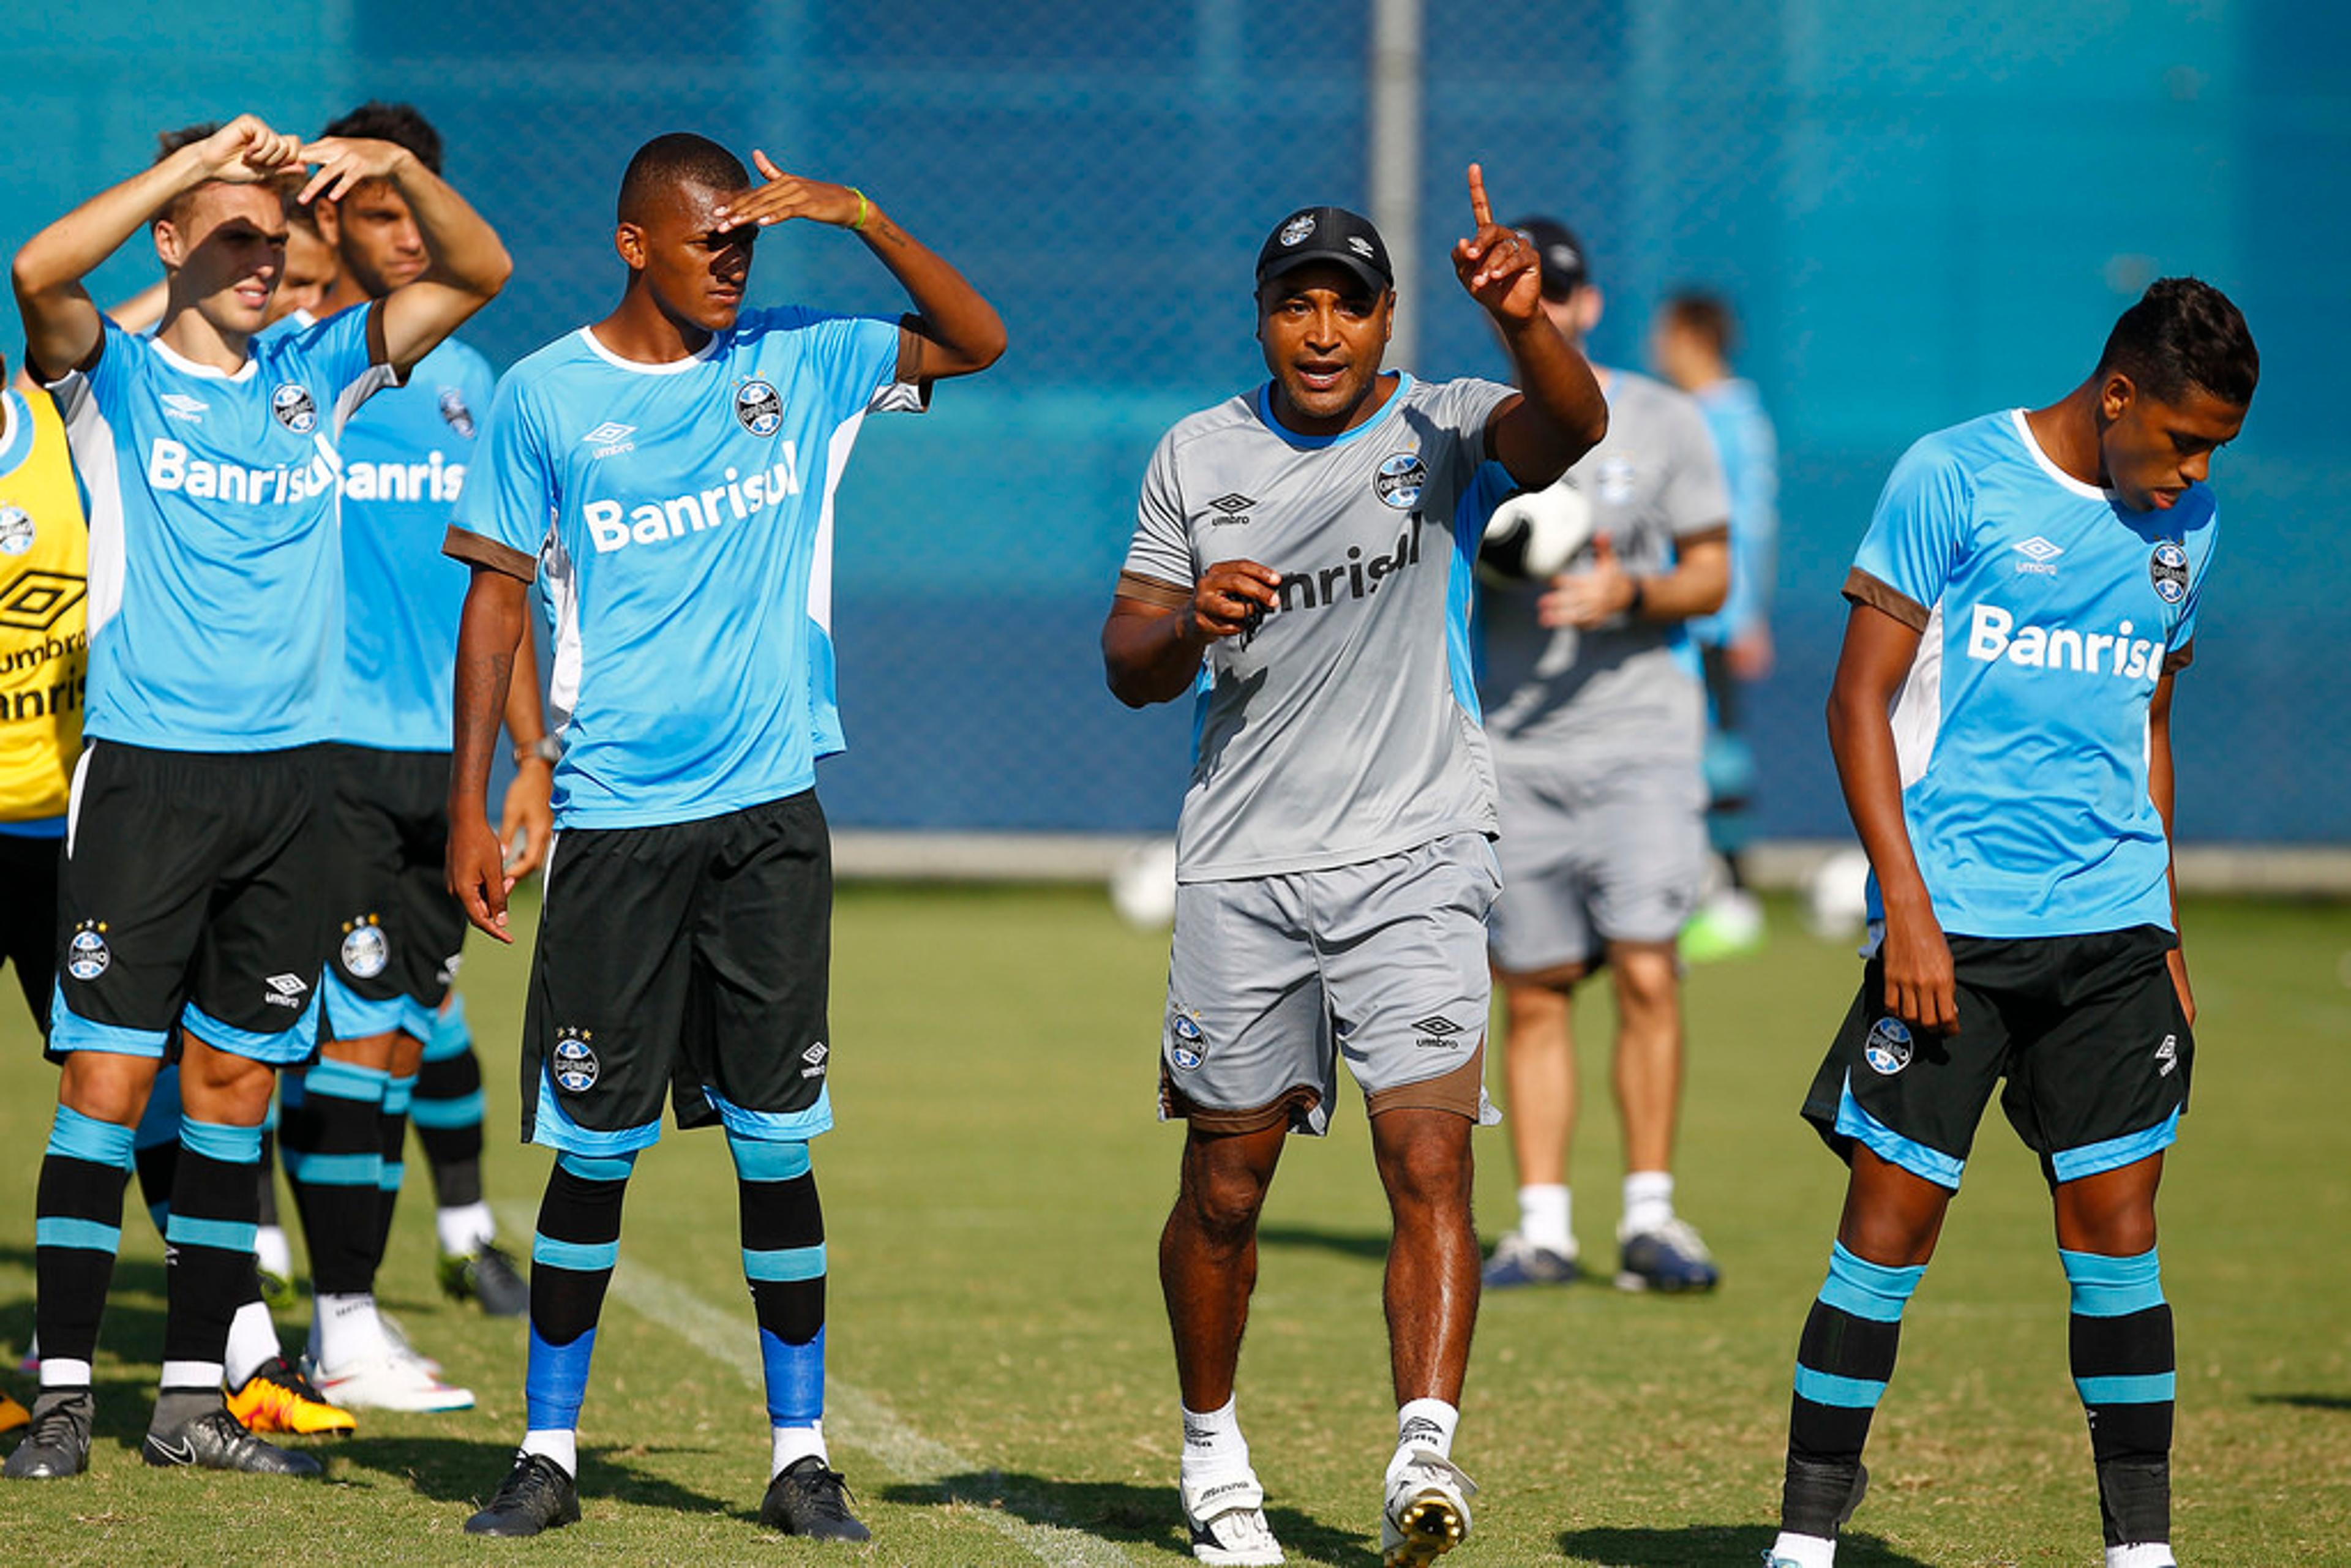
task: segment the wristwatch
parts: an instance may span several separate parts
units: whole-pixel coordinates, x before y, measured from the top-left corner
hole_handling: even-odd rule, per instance
[[[1646,580],[1639,576],[1629,576],[1632,596],[1625,612],[1629,619],[1641,619],[1646,611]]]
[[[544,761],[551,767],[559,761],[562,752],[560,743],[550,734],[544,734],[534,741],[516,743],[511,751],[511,759],[517,767],[530,759]]]

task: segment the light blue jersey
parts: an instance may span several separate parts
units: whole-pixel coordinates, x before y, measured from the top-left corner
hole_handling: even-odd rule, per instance
[[[2168,886],[2168,848],[2148,785],[2148,705],[2160,675],[2188,664],[2198,604],[2217,534],[2215,502],[2205,486],[2191,486],[2169,510],[2132,511],[2112,495],[2065,475],[2041,451],[2020,409],[1982,417],[1922,439],[1896,464],[1855,559],[1845,592],[1921,630],[1921,645],[1891,713],[1908,836],[1943,929],[1956,936],[2027,938],[2173,925]],[[1874,877],[1869,913],[1882,913]]]
[[[487,415],[496,379],[486,359],[468,346],[448,340],[413,368],[405,385],[378,393],[346,428],[343,440],[342,525],[347,619],[339,739],[356,746],[395,750],[448,751],[451,747],[455,654],[468,573],[440,552],[474,454],[477,420]]]
[[[862,417],[870,409],[919,406],[914,388],[893,384],[900,331],[894,319],[834,317],[790,307],[746,314],[692,359],[656,366],[621,360],[582,328],[517,364],[498,385],[477,472],[464,491],[447,549],[459,559],[528,576],[536,561],[553,612],[554,668],[550,702],[563,747],[552,799],[559,827],[628,828],[696,821],[811,788],[816,759],[843,748],[833,690],[830,606],[833,496]]]
[[[1725,646],[1756,623],[1768,622],[1775,572],[1778,528],[1778,450],[1774,429],[1753,382],[1731,377],[1693,392],[1717,448],[1729,488],[1730,576],[1725,601],[1716,612],[1687,622],[1685,629],[1692,643]]]
[[[108,319],[98,361],[54,386],[89,503],[89,661],[85,735],[156,748],[208,752],[264,751],[331,739],[343,623],[342,561],[335,515],[341,429],[360,403],[393,379],[390,367],[370,364],[367,310],[355,310],[305,330],[254,338],[245,365],[233,375],[190,362],[162,343],[126,332]]]

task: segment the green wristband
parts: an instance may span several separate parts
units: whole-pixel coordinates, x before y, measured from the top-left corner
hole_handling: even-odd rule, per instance
[[[852,232],[862,233],[869,213],[869,203],[861,189],[851,187],[852,194],[856,195],[858,202],[858,213],[856,217],[849,226]]]

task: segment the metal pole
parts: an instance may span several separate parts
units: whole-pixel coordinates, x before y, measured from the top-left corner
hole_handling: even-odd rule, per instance
[[[1421,128],[1423,0],[1373,0],[1373,36],[1369,93],[1369,180],[1371,217],[1388,245],[1399,302],[1387,363],[1409,369],[1416,364],[1419,239],[1419,179]]]

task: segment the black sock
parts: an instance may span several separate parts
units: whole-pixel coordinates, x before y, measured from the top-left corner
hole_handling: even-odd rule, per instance
[[[1834,1539],[1841,1517],[1849,1508],[1871,1419],[1895,1367],[1901,1314],[1924,1271],[1923,1266],[1896,1268],[1869,1263],[1838,1244],[1834,1247],[1828,1277],[1809,1315],[1800,1345],[1783,1491],[1782,1529],[1792,1533]]]
[[[480,1162],[484,1147],[483,1122],[485,1110],[482,1074],[461,1006],[453,1004],[436,1021],[434,1039],[427,1044],[410,1113],[433,1173],[437,1207],[448,1209],[482,1201]]]
[[[821,1210],[806,1143],[738,1139],[730,1133],[728,1140],[738,1175],[740,1228],[746,1270],[759,1328],[768,1409],[774,1426],[808,1426],[820,1419],[823,1410],[826,1259]]]
[[[280,1133],[285,1166],[308,1247],[314,1290],[319,1295],[358,1294],[372,1291],[380,1225],[381,1155],[380,1116],[387,1076],[381,1070],[329,1058],[317,1061],[304,1074],[300,1097],[286,1105]]]
[[[39,1175],[36,1201],[36,1334],[45,1364],[89,1364],[94,1357],[99,1326],[119,1246],[124,1194],[132,1158],[132,1129],[91,1118],[61,1104],[57,1110]],[[69,1385],[85,1386],[78,1375]]]
[[[2169,1501],[2168,1456],[2172,1440],[2176,1370],[2172,1312],[2162,1297],[2157,1250],[2127,1258],[2060,1251],[2071,1289],[2070,1352],[2072,1372],[2089,1420],[2105,1541],[2109,1546],[2168,1542]]]
[[[623,1203],[634,1152],[609,1158],[566,1154],[559,1155],[542,1199],[532,1249],[528,1347],[526,1378],[527,1425],[533,1430],[575,1429],[584,1395],[597,1323],[617,1256]]]
[[[404,1172],[403,1157],[410,1106],[416,1081],[413,1076],[390,1078],[387,1083],[379,1123],[381,1164],[372,1264],[379,1269],[388,1249],[393,1216]]]
[[[187,1386],[172,1369],[210,1366],[210,1376],[193,1383],[217,1391],[231,1319],[253,1287],[253,1248],[257,1197],[254,1173],[258,1155],[259,1129],[201,1122],[183,1115],[180,1154],[166,1236],[169,1273],[169,1305],[163,1354],[166,1387]]]

